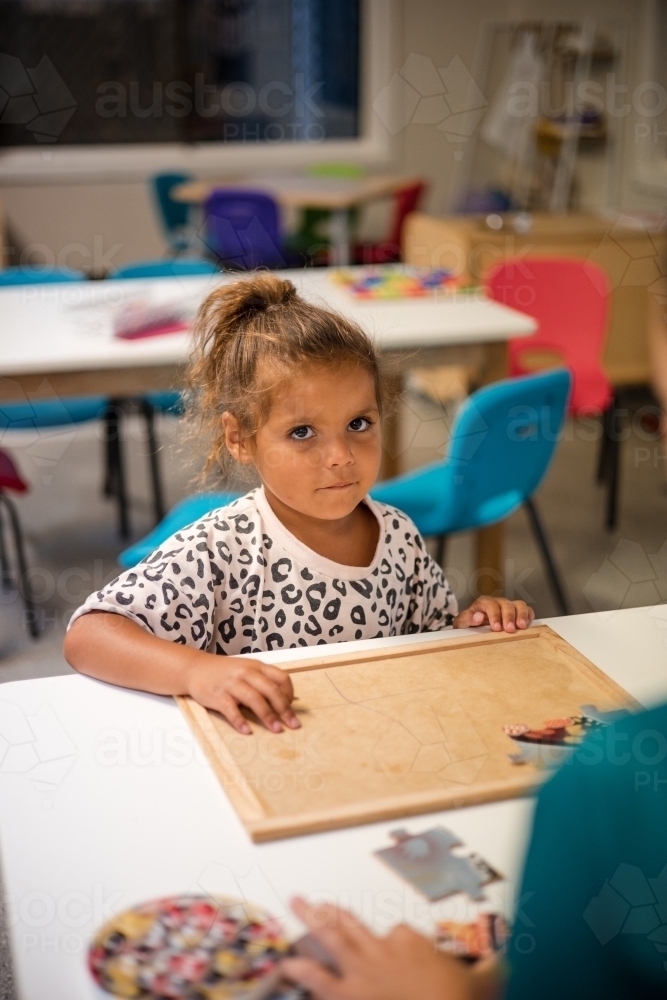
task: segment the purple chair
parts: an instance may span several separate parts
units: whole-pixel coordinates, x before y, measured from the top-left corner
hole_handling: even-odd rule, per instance
[[[246,270],[257,268],[279,268],[287,266],[279,231],[278,209],[275,200],[264,192],[245,189],[228,188],[214,190],[205,202],[205,215],[206,243],[223,266],[235,269]]]

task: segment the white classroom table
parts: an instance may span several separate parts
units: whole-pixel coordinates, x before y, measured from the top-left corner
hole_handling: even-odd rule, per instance
[[[107,917],[134,903],[165,895],[192,891],[227,894],[255,902],[285,918],[292,932],[300,930],[286,908],[295,892],[349,906],[380,932],[403,919],[424,932],[431,931],[434,918],[470,919],[476,906],[460,895],[432,906],[371,854],[389,843],[388,832],[403,825],[416,833],[440,822],[507,876],[505,880],[487,887],[487,906],[511,912],[519,890],[521,867],[532,810],[531,799],[513,800],[255,845],[249,839],[172,699],[125,691],[78,675],[8,683],[0,687],[0,735],[10,743],[0,763],[0,854],[8,901],[10,938],[21,1000],[90,1000],[97,995],[85,966],[85,948],[93,932]],[[544,620],[647,707],[667,698],[667,606]],[[412,636],[350,644],[348,649],[416,641]],[[308,649],[263,655],[267,661],[278,662]],[[318,655],[342,651],[337,645],[318,648]],[[438,633],[421,637],[425,643],[442,637]]]
[[[68,395],[60,385],[68,378],[73,392],[89,391],[111,393],[135,390],[122,382],[125,375],[145,369],[145,390],[173,387],[174,372],[186,364],[192,347],[189,334],[169,334],[131,341],[113,337],[113,316],[124,303],[143,298],[152,304],[183,303],[194,309],[214,287],[243,278],[243,274],[32,285],[0,289],[0,401],[25,398],[15,390],[25,383],[35,385],[35,378],[47,380],[56,394]],[[276,274],[293,282],[306,299],[338,311],[362,325],[382,352],[402,352],[501,345],[511,338],[530,335],[538,326],[533,318],[479,296],[434,295],[426,299],[359,301],[331,279],[328,268],[284,270]],[[164,368],[170,381],[157,384],[151,380],[151,372]],[[37,395],[49,395],[47,385]]]

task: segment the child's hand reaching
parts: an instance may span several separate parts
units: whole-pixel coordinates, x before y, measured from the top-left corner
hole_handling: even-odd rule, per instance
[[[493,631],[514,632],[518,629],[526,629],[534,619],[534,612],[523,600],[513,601],[502,597],[496,598],[485,596],[481,596],[472,603],[469,608],[459,613],[454,620],[453,628],[466,628],[489,624]]]
[[[300,722],[291,708],[294,692],[289,674],[276,667],[259,661],[236,657],[223,658],[206,655],[206,660],[191,667],[188,672],[188,694],[201,705],[219,712],[241,733],[248,735],[252,731],[240,709],[241,704],[250,709],[271,732],[282,732],[284,725],[293,729],[300,728]]]
[[[432,941],[405,925],[396,927],[384,937],[378,937],[350,913],[330,905],[310,906],[301,898],[292,902],[293,909],[338,967],[337,974],[310,958],[288,958],[283,961],[282,968],[289,979],[307,987],[317,1000],[464,1000],[492,1000],[500,995],[500,981],[494,969],[470,969],[454,958],[437,952]]]

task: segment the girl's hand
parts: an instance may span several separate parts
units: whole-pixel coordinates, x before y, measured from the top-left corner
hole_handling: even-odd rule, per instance
[[[479,626],[488,623],[494,631],[514,632],[518,629],[526,629],[534,619],[534,611],[523,601],[512,601],[504,597],[496,598],[483,596],[476,599],[469,608],[459,613],[454,620],[453,628],[463,628]]]
[[[242,705],[250,709],[271,732],[283,732],[283,724],[293,729],[300,728],[300,723],[290,706],[295,694],[289,674],[274,666],[254,660],[237,657],[222,657],[206,654],[206,660],[191,666],[187,674],[187,693],[202,706],[220,712],[236,730],[246,735],[251,733],[251,729],[238,706]]]
[[[377,937],[350,913],[330,905],[308,906],[303,899],[295,899],[291,905],[294,911],[337,964],[340,974],[330,971],[310,958],[291,958],[283,960],[282,969],[288,978],[307,987],[318,1000],[424,1000],[430,998],[461,1000],[477,996],[474,978],[468,968],[455,959],[439,954],[427,938],[404,925],[397,926],[384,938]]]

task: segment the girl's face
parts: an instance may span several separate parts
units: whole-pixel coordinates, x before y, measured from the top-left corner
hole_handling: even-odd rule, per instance
[[[263,483],[282,503],[306,516],[329,520],[344,518],[354,510],[376,480],[381,463],[381,430],[373,376],[362,366],[342,365],[336,368],[321,365],[305,368],[294,377],[284,381],[275,392],[268,418],[250,440],[241,438],[235,418],[226,413],[223,417],[229,452],[241,462],[254,464]]]

